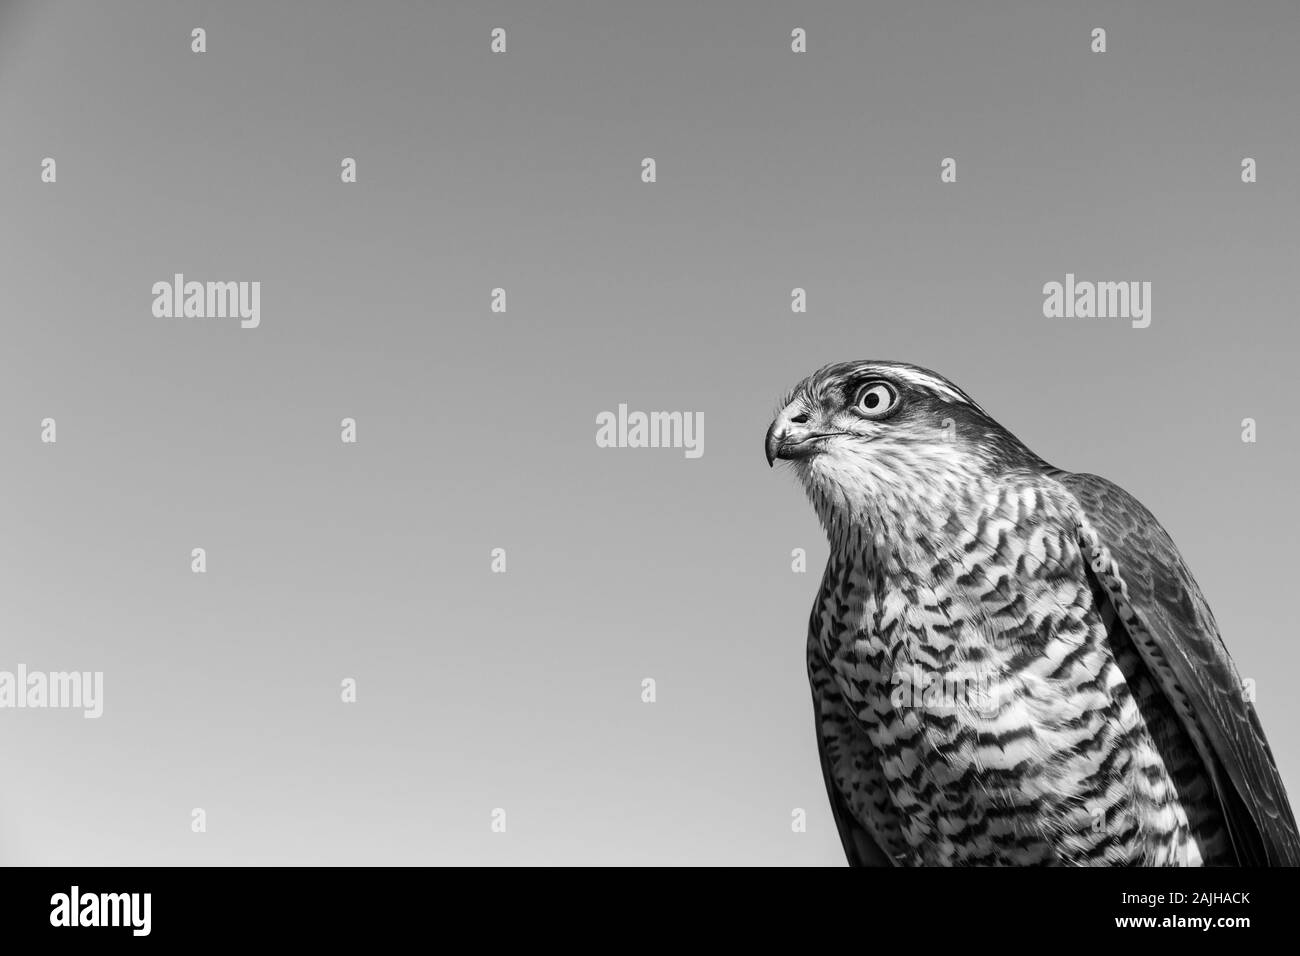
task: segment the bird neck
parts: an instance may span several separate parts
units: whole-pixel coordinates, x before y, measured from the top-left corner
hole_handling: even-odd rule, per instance
[[[892,571],[912,575],[918,566],[929,567],[937,558],[950,557],[961,550],[969,529],[976,529],[1003,508],[1009,491],[1005,481],[993,476],[962,476],[962,480],[931,482],[911,487],[883,487],[873,495],[857,501],[825,501],[818,510],[832,550],[855,561],[865,560],[888,576]]]

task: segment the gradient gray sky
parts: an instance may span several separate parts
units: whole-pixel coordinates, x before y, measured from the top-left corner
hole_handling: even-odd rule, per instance
[[[1144,500],[1171,531],[1208,596],[1241,672],[1259,681],[1259,710],[1290,791],[1300,792],[1293,624],[1296,308],[1298,7],[1293,3],[910,3],[881,8],[849,2],[137,3],[0,2],[0,279],[5,297],[0,434],[8,451],[0,555],[0,668],[103,670],[106,714],[0,710],[7,786],[0,791],[0,862],[41,864],[420,863],[842,864],[818,766],[804,666],[805,625],[826,550],[812,512],[789,476],[766,469],[759,446],[778,396],[815,367],[842,359],[902,358],[943,372],[1055,465],[1107,475]],[[1041,286],[1065,276],[1153,282],[1153,325],[1043,318]],[[262,282],[262,324],[152,317],[150,286],[173,275]],[[705,454],[595,447],[595,415],[619,406],[704,412]],[[339,183],[341,157],[358,158],[359,183]],[[487,52],[493,26],[508,29],[508,54]],[[342,677],[359,680],[358,704],[338,702]],[[793,286],[808,289],[809,314],[790,314]],[[1241,157],[1258,159],[1259,183],[1240,183]],[[191,547],[207,548],[208,574],[189,572]],[[1088,52],[1092,27],[1108,29],[1108,53]],[[359,443],[339,442],[342,417],[358,419]],[[508,574],[488,572],[493,547],[508,549]],[[809,549],[809,573],[790,573],[793,547]],[[793,27],[808,29],[809,53],[788,51]],[[939,184],[939,162],[957,158],[958,183]],[[208,29],[208,53],[190,53],[192,27]],[[809,833],[790,833],[793,807],[808,809]],[[38,441],[44,417],[58,419],[58,444]],[[658,160],[658,183],[639,182],[642,157]],[[492,807],[508,810],[508,833],[489,832]],[[207,810],[208,833],[190,833],[190,808]],[[495,286],[510,296],[505,316],[487,310]],[[1238,438],[1245,416],[1260,422],[1256,445]],[[58,183],[39,182],[45,156],[58,160]],[[645,676],[658,680],[658,703],[639,702]]]

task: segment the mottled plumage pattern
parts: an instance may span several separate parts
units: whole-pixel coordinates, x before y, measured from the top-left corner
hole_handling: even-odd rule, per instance
[[[1220,636],[1210,608],[1169,536],[1145,507],[1116,485],[1094,475],[1059,475],[1079,505],[1084,542],[1090,546],[1091,569],[1108,594],[1148,668],[1155,674],[1195,741],[1207,774],[1221,793],[1238,860],[1243,865],[1300,865],[1300,843],[1294,816],[1254,706],[1244,694],[1242,682]]]
[[[1137,502],[1100,478],[1064,473],[1041,462],[954,385],[925,370],[896,363],[863,362],[829,367],[806,380],[790,396],[768,435],[767,456],[791,459],[829,535],[831,552],[808,628],[808,666],[826,786],[849,860],[856,864],[942,865],[1295,863],[1300,860],[1295,824],[1267,745],[1203,598],[1167,535]]]

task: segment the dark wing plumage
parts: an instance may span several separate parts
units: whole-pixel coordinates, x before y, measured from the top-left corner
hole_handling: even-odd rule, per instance
[[[845,786],[863,788],[869,783],[878,783],[883,794],[884,782],[864,734],[860,733],[835,686],[828,666],[822,657],[814,630],[808,641],[808,661],[818,748],[824,780],[835,822],[850,866],[892,866],[893,862],[870,835],[856,816],[841,788]],[[869,761],[870,773],[864,773]]]
[[[1118,617],[1125,623],[1146,664],[1189,732],[1211,779],[1231,835],[1240,865],[1300,865],[1300,835],[1280,776],[1253,705],[1243,696],[1241,680],[1226,650],[1208,604],[1168,534],[1143,505],[1115,484],[1093,475],[1058,472],[1055,476],[1078,500],[1086,524],[1080,529],[1091,571],[1109,595]]]
[[[817,730],[819,751],[824,779],[834,819],[848,863],[852,867],[886,867],[894,865],[853,815],[838,787],[822,735],[822,729],[819,721]]]

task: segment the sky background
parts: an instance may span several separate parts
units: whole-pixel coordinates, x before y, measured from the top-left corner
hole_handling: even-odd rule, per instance
[[[944,373],[1049,462],[1110,477],[1143,500],[1169,529],[1207,595],[1242,675],[1258,681],[1258,709],[1291,794],[1300,793],[1295,603],[1296,270],[1300,205],[1296,3],[824,2],[15,2],[0,2],[0,280],[3,295],[0,669],[104,671],[104,712],[0,710],[0,864],[844,864],[818,767],[804,654],[807,619],[827,547],[793,476],[766,468],[760,445],[780,395],[829,361],[888,357]],[[262,282],[261,328],[244,331],[236,320],[154,318],[150,286],[178,271],[193,279]],[[1065,277],[1152,282],[1152,324],[1042,317],[1042,285]],[[704,454],[596,447],[595,416],[618,407],[704,413]],[[342,157],[357,158],[359,183],[339,182]],[[489,53],[489,31],[508,30],[508,53]],[[808,314],[791,314],[793,287],[808,289]],[[1242,157],[1258,160],[1259,182],[1240,182]],[[488,311],[493,287],[507,289],[508,313]],[[357,419],[359,442],[340,442],[341,418]],[[808,30],[808,53],[790,53],[792,28]],[[942,158],[957,159],[957,183],[939,183]],[[192,27],[207,28],[207,53],[190,52]],[[1094,26],[1108,30],[1108,52],[1089,52]],[[193,547],[207,549],[208,573],[190,573]],[[344,677],[358,680],[358,703],[339,702]],[[39,441],[43,418],[57,419],[58,444]],[[42,158],[57,159],[57,184],[40,182]],[[1258,420],[1258,443],[1240,441],[1242,418]],[[645,156],[657,159],[658,182],[639,181]],[[795,547],[808,549],[808,573],[790,571]],[[658,702],[641,703],[642,678],[657,680]],[[207,833],[190,832],[193,807],[207,811]],[[791,832],[792,809],[807,809],[808,832]],[[508,573],[490,573],[496,547],[507,549]],[[507,810],[507,833],[490,832],[495,807]]]

